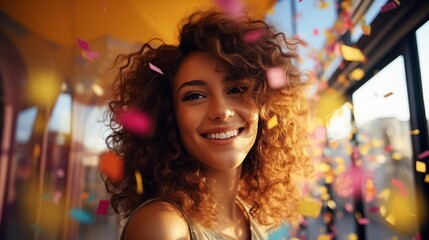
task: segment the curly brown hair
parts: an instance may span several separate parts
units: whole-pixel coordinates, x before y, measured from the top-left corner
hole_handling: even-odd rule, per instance
[[[182,61],[191,53],[198,51],[210,52],[224,61],[228,65],[231,79],[242,79],[250,76],[252,80],[247,92],[256,104],[259,116],[257,139],[244,161],[242,169],[239,196],[250,204],[251,208],[250,214],[262,224],[277,224],[282,220],[290,221],[297,218],[299,199],[295,185],[292,180],[294,174],[309,174],[312,168],[307,150],[307,124],[309,110],[305,93],[306,86],[301,79],[302,75],[294,64],[298,57],[294,51],[296,43],[288,41],[284,34],[277,32],[275,28],[262,20],[252,19],[248,14],[233,20],[226,14],[213,10],[196,12],[185,19],[181,27],[178,46],[168,45],[158,39],[154,39],[143,45],[139,51],[126,55],[119,55],[115,63],[120,66],[112,88],[113,97],[109,103],[108,122],[112,132],[106,140],[108,148],[124,159],[124,177],[120,182],[116,182],[104,175],[106,187],[111,196],[111,203],[117,213],[123,213],[126,217],[143,202],[152,198],[167,198],[174,201],[183,208],[186,215],[206,226],[215,219],[216,213],[211,195],[211,187],[199,162],[187,153],[180,138],[173,107],[172,88],[175,75]],[[153,132],[148,136],[139,136],[126,131],[117,120],[118,112],[131,108],[135,108],[147,113],[152,117],[154,124]],[[280,66],[286,71],[287,87],[282,89],[271,89],[268,85],[266,77],[267,69]],[[265,32],[261,38],[253,42],[246,42],[242,36],[254,30]],[[136,191],[135,171],[140,171],[143,181],[144,193],[139,195]],[[271,129],[267,128],[267,120],[277,115],[278,125]],[[163,70],[162,75],[150,69],[149,62]]]

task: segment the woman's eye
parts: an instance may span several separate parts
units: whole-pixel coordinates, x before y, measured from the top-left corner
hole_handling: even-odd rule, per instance
[[[232,94],[243,93],[247,91],[248,87],[246,86],[238,86],[231,88],[228,92],[228,94]]]
[[[183,98],[183,101],[195,100],[204,98],[204,96],[202,94],[198,93],[188,93],[190,94],[186,94]]]

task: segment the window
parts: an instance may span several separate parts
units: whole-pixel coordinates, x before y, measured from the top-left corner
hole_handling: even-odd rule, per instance
[[[429,119],[429,70],[427,66],[429,66],[429,47],[427,43],[429,42],[429,21],[428,21],[416,31],[417,44],[418,48],[420,68],[421,74],[422,85],[423,89],[423,93],[425,108],[426,118]]]

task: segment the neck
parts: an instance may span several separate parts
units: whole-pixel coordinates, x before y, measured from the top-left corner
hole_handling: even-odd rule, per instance
[[[236,197],[237,197],[241,171],[241,166],[238,168],[226,171],[224,170],[210,170],[208,177],[214,180],[215,184],[213,192],[214,194],[214,199],[217,205],[218,215],[219,220],[227,220],[233,221],[237,219],[240,212],[236,203]]]

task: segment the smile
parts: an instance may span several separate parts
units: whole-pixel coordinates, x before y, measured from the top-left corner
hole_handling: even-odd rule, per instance
[[[208,139],[217,140],[221,140],[233,138],[239,134],[245,128],[241,128],[237,129],[231,130],[224,132],[215,133],[203,134],[202,136]]]

